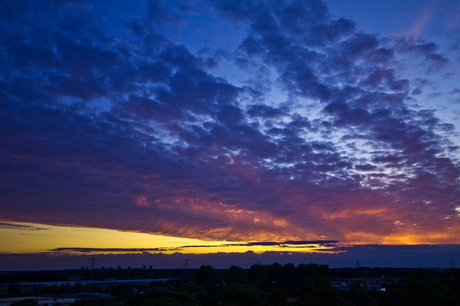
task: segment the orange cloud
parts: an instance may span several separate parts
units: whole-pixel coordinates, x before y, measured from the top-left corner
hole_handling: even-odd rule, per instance
[[[372,208],[370,209],[359,210],[353,209],[347,209],[336,212],[330,213],[325,213],[322,218],[333,220],[339,218],[350,218],[356,215],[376,215],[380,214],[385,213],[389,210],[385,208]]]
[[[347,243],[351,245],[375,244],[392,245],[409,245],[432,244],[459,244],[460,228],[449,228],[445,231],[433,231],[429,230],[425,231],[413,229],[393,233],[383,234],[379,234],[368,232],[350,232],[345,234]]]

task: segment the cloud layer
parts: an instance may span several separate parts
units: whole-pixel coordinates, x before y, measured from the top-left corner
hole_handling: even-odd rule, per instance
[[[380,244],[460,243],[459,207],[460,201],[458,146],[450,141],[455,128],[436,117],[435,110],[417,107],[417,95],[430,85],[423,75],[414,79],[404,78],[399,72],[405,58],[428,74],[438,73],[450,65],[449,59],[437,52],[437,44],[408,37],[386,38],[358,31],[353,20],[332,18],[323,1],[120,1],[112,5],[70,0],[66,1],[7,1],[0,13],[0,197],[1,220],[105,228],[179,236],[234,241],[338,240],[343,243]],[[197,25],[193,40],[176,33],[184,32]],[[214,36],[209,28],[217,25]]]
[[[202,265],[210,265],[218,269],[227,269],[232,265],[237,265],[243,268],[249,268],[256,263],[260,262],[265,265],[276,263],[282,264],[293,263],[297,265],[304,263],[328,264],[331,268],[346,267],[355,267],[358,259],[361,267],[388,267],[409,268],[426,267],[451,268],[452,259],[458,258],[460,249],[459,245],[445,245],[441,246],[433,245],[390,246],[380,245],[364,245],[355,247],[341,248],[341,253],[335,254],[287,252],[266,252],[259,254],[253,252],[233,253],[188,254],[178,253],[170,254],[158,253],[152,254],[147,252],[132,254],[98,254],[98,267],[113,268],[120,266],[125,269],[129,266],[133,268],[140,268],[144,265],[151,266],[155,269],[184,269],[184,260],[188,261],[191,269],[197,269]],[[47,253],[15,254],[0,254],[0,270],[5,271],[35,270],[52,269],[78,269],[82,267],[89,267],[88,263],[94,255],[57,254],[53,252]]]

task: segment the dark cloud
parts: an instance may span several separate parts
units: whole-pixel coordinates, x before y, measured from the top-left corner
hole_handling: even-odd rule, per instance
[[[370,164],[367,164],[363,165],[357,165],[354,167],[358,170],[363,171],[372,171],[377,169],[379,168],[375,166]]]
[[[249,268],[259,261],[264,265],[270,265],[274,263],[284,264],[291,263],[295,265],[312,263],[325,264],[331,268],[346,267],[355,267],[357,257],[362,267],[415,268],[420,267],[447,268],[451,267],[452,259],[458,259],[459,245],[449,245],[435,246],[425,245],[403,246],[373,245],[358,246],[341,248],[337,254],[326,254],[319,252],[308,253],[294,252],[266,252],[258,254],[253,252],[237,253],[218,253],[200,254],[178,253],[171,254],[142,252],[131,254],[98,254],[98,261],[100,266],[111,267],[115,268],[119,266],[126,269],[129,265],[134,268],[140,268],[144,265],[151,265],[155,269],[178,269],[185,258],[191,261],[191,267],[196,269],[203,265],[211,265],[217,269],[227,269],[232,265],[237,265],[243,268]],[[0,270],[5,271],[37,270],[50,269],[76,269],[87,266],[90,258],[95,255],[56,254],[56,251],[46,253],[22,254],[0,254]]]
[[[114,253],[158,252],[172,252],[183,251],[184,249],[205,248],[220,248],[218,249],[245,246],[249,247],[254,246],[272,246],[285,247],[289,246],[297,248],[307,247],[313,249],[317,246],[322,245],[332,247],[339,241],[333,240],[320,240],[318,241],[302,241],[266,242],[254,242],[235,244],[207,245],[190,245],[174,247],[146,248],[93,248],[71,247],[63,247],[50,250],[48,251],[52,252],[75,253],[102,253],[100,254]]]
[[[29,225],[14,223],[4,222],[0,222],[0,228],[7,229],[23,230],[34,231],[44,230],[48,230],[50,229],[46,228],[37,227]]]
[[[409,106],[409,93],[420,94],[433,85],[426,79],[409,80],[398,75],[401,54],[415,55],[428,70],[436,71],[449,64],[448,59],[436,52],[436,44],[401,38],[389,40],[355,30],[355,22],[345,19],[332,19],[324,2],[313,0],[281,2],[259,1],[220,1],[208,3],[219,21],[238,26],[244,32],[233,51],[206,52],[192,43],[182,44],[170,31],[187,25],[201,10],[190,2],[180,2],[177,7],[165,1],[144,2],[147,9],[134,18],[129,14],[115,18],[110,13],[75,4],[80,1],[36,2],[31,9],[8,2],[1,14],[0,59],[2,63],[0,83],[0,179],[0,202],[3,220],[95,227],[221,240],[280,244],[301,241],[308,243],[405,243],[402,237],[412,237],[410,243],[450,243],[458,241],[457,207],[460,190],[457,183],[460,172],[454,146],[448,138],[454,127],[439,119],[433,111]],[[249,74],[237,81],[234,75]]]
[[[30,5],[28,1],[19,1],[7,0],[2,3],[2,6],[0,10],[0,18],[5,19],[12,21],[18,18],[25,16],[30,10]]]
[[[259,104],[254,104],[256,105],[251,105],[247,112],[249,115],[254,117],[271,118],[277,117],[288,114],[287,113],[287,111],[288,110],[280,108],[282,109],[272,107],[267,105]]]
[[[401,37],[396,39],[395,44],[395,48],[397,52],[405,54],[410,54],[422,56],[423,60],[420,64],[426,69],[427,73],[437,72],[446,67],[449,61],[446,57],[436,52],[438,48],[436,44],[432,42],[416,41],[412,38]]]

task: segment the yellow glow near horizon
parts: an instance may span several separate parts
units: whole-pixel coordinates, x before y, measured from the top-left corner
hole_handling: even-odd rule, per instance
[[[308,246],[303,245],[267,246],[256,245],[250,246],[238,242],[216,241],[205,241],[198,239],[175,237],[132,232],[127,232],[105,229],[56,226],[26,223],[0,222],[0,253],[28,253],[45,252],[60,248],[79,248],[98,249],[85,254],[98,253],[139,253],[139,250],[126,251],[125,249],[142,249],[165,248],[164,250],[154,251],[147,251],[152,252],[173,253],[177,252],[189,254],[202,254],[207,253],[230,252],[240,253],[250,251],[261,253],[268,251],[291,252],[313,252],[317,250],[328,251],[332,248],[318,245]],[[80,253],[77,251],[69,250],[62,253]],[[121,249],[119,250],[105,250],[103,249]],[[186,246],[194,246],[192,247],[180,248]]]
[[[128,232],[106,229],[70,227],[45,225],[29,223],[7,223],[18,226],[8,228],[0,227],[0,253],[20,253],[43,252],[58,248],[70,248],[74,247],[87,248],[152,248],[165,247],[169,248],[187,245],[219,245],[223,242],[205,241],[197,239],[164,236],[132,232]]]
[[[245,245],[249,242],[214,241],[132,232],[95,228],[57,226],[29,223],[5,222],[0,221],[0,253],[30,253],[49,252],[59,248],[65,249],[60,251],[55,251],[56,254],[115,254],[138,253],[142,252],[171,254],[176,252],[187,254],[226,253],[241,253],[249,251],[260,253],[269,251],[284,252],[288,253],[292,252],[313,253],[311,252],[334,253],[342,252],[331,246],[317,244],[263,245]],[[356,232],[348,233],[345,240],[340,242],[338,246],[371,244],[392,245],[439,244],[440,242],[449,243],[458,236],[457,228],[441,233],[425,233],[403,232],[397,234],[384,236],[365,232]]]

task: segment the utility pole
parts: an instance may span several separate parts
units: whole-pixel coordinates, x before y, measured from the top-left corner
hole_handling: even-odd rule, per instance
[[[360,266],[360,261],[356,261],[356,267],[359,268]]]
[[[90,265],[92,270],[94,270],[95,266],[97,266],[97,262],[98,258],[94,257],[92,257],[88,260],[90,260]]]
[[[91,281],[94,277],[94,269],[96,265],[97,267],[97,262],[98,258],[94,257],[92,257],[88,260],[90,260],[91,272]]]
[[[182,260],[185,262],[184,265],[187,270],[189,266],[189,262],[192,260],[186,259]]]
[[[451,261],[451,266],[454,270],[455,268],[455,261]]]

